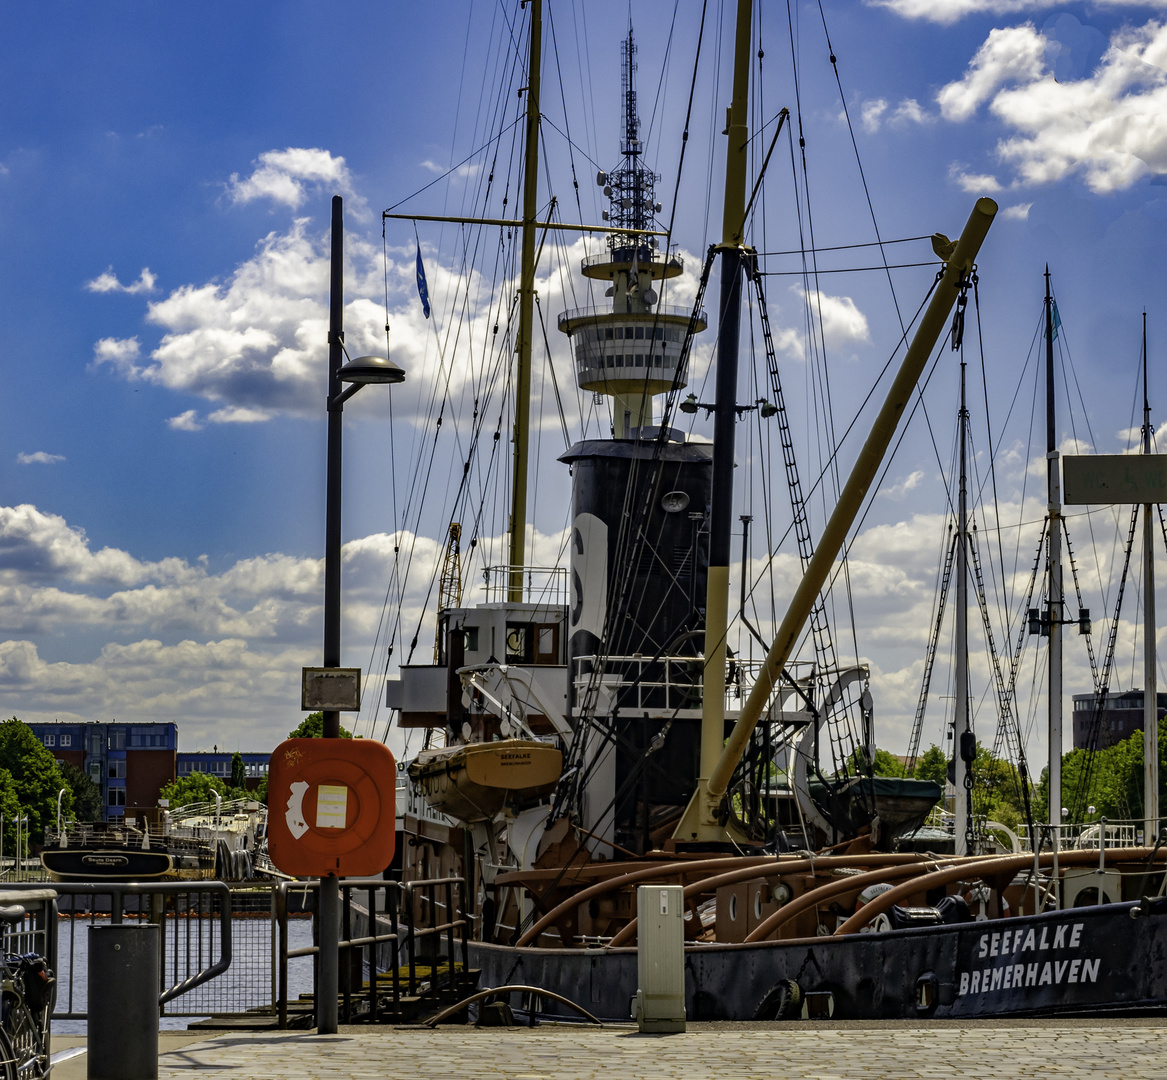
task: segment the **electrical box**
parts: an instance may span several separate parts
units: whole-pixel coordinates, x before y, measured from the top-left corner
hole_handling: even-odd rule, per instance
[[[683,905],[683,887],[674,885],[647,885],[637,889],[638,989],[633,1004],[633,1016],[641,1033],[677,1033],[686,1031]]]

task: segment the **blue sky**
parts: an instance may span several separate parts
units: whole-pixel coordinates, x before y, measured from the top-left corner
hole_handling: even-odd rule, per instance
[[[453,229],[418,225],[436,316],[426,324],[412,289],[413,227],[391,221],[382,248],[379,212],[433,182],[405,208],[445,214],[473,204],[497,216],[514,155],[508,121],[520,107],[509,39],[525,26],[518,4],[63,4],[0,6],[0,386],[7,409],[0,433],[0,703],[22,719],[176,719],[184,748],[267,749],[298,721],[298,668],[319,658],[323,490],[323,375],[329,197],[346,196],[349,352],[383,351],[387,292],[390,354],[411,372],[389,407],[385,391],[367,391],[346,410],[346,663],[383,669],[382,605],[392,581],[393,547],[414,552],[394,661],[422,618],[465,428],[450,420],[421,512],[407,513],[445,333],[460,283]],[[1167,4],[824,0],[823,9],[874,212],[885,240],[958,231],[977,194],[991,194],[1003,208],[979,262],[990,413],[1015,425],[1001,439],[1001,498],[1028,522],[1039,499],[1027,438],[1029,383],[1017,390],[1040,313],[1042,267],[1050,263],[1065,329],[1062,341],[1091,426],[1061,424],[1058,437],[1112,453],[1128,445],[1141,311],[1149,311],[1154,402],[1167,221]],[[619,43],[631,12],[638,40],[640,110],[668,219],[701,4],[552,2],[544,71],[546,165],[565,220],[599,220],[594,170],[617,164]],[[944,363],[926,393],[935,433],[914,422],[853,547],[858,652],[872,663],[881,744],[902,748],[918,688],[944,500],[933,442],[947,465],[955,400],[955,366]],[[762,119],[800,104],[819,245],[869,242],[874,236],[816,5],[796,5],[797,98],[784,13],[768,3],[761,12]],[[885,279],[867,272],[819,279],[838,425],[848,424],[900,334]],[[673,239],[695,268],[718,224],[729,60],[717,54],[720,5],[710,3]],[[536,554],[554,560],[566,518],[559,424],[541,375]],[[798,278],[766,280],[792,400],[811,394]],[[752,240],[761,251],[797,247],[789,150],[782,136]],[[544,261],[541,299],[562,372],[570,370],[554,316],[587,300],[577,272],[582,243]],[[1111,586],[1113,514],[1078,545],[1098,593]],[[493,201],[476,203],[488,157],[445,175],[502,128]],[[929,267],[895,271],[900,307],[914,312],[933,273]],[[482,388],[449,345],[455,400]],[[569,391],[564,422],[577,434],[594,409]],[[738,444],[742,493],[758,483],[749,441]],[[500,551],[501,510],[483,520],[482,551]],[[889,260],[927,261],[927,243],[889,247]],[[483,289],[470,326],[484,332],[492,311]],[[865,248],[830,265],[867,266],[879,253]],[[370,706],[357,724],[380,735],[385,717]],[[709,332],[694,359],[694,390],[709,359]],[[678,283],[670,302],[692,299],[692,273]],[[820,432],[803,431],[812,476]],[[428,652],[433,625],[421,623],[419,660]],[[789,257],[774,257],[766,270],[795,269]],[[1070,689],[1087,688],[1079,657]]]

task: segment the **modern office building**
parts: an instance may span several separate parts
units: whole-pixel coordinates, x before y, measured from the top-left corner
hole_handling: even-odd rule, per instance
[[[207,773],[229,782],[231,775],[231,768],[234,752],[219,751],[217,747],[212,752],[178,752],[176,763],[177,776],[181,778],[197,772]],[[243,760],[246,782],[246,787],[252,790],[256,789],[267,774],[270,754],[255,752],[239,752]]]
[[[161,788],[176,778],[177,727],[175,723],[127,723],[112,721],[108,723],[32,723],[28,725],[36,737],[57,760],[70,763],[85,771],[101,789],[104,821],[155,810]]]
[[[1136,731],[1142,731],[1144,724],[1144,691],[1133,689],[1124,693],[1108,695],[1105,710],[1098,716],[1097,699],[1095,694],[1073,695],[1073,744],[1075,749],[1091,748],[1092,731],[1097,715],[1098,727],[1098,737],[1093,749],[1104,749],[1125,740]],[[1161,720],[1167,713],[1167,693],[1157,693],[1157,717]]]

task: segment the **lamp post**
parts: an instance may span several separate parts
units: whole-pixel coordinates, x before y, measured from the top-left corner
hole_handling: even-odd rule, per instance
[[[325,668],[340,667],[342,427],[343,404],[365,385],[402,383],[406,375],[402,367],[383,357],[363,356],[343,363],[343,199],[334,195],[332,202],[331,242],[327,451],[323,663]],[[339,962],[338,957],[340,902],[338,877],[330,875],[321,879],[319,893],[320,941],[317,1010],[318,1034],[335,1034],[338,1027]],[[323,737],[340,737],[340,715],[338,710],[323,710]]]
[[[58,840],[59,846],[63,848],[67,847],[66,833],[62,816],[62,799],[67,790],[64,788],[59,791],[57,802],[57,818]]]

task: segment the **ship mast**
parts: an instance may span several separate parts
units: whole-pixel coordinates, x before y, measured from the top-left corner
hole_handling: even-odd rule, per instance
[[[966,782],[972,764],[967,760],[966,749],[972,750],[971,737],[967,626],[968,622],[968,585],[967,444],[966,365],[962,354],[960,365],[959,466],[958,518],[956,564],[957,581],[955,641],[956,665],[956,703],[953,735],[954,757],[954,822],[955,856],[971,855],[972,837],[969,825],[971,809],[971,785]]]
[[[994,200],[978,199],[959,239],[954,243],[938,234],[934,242],[944,242],[945,266],[917,331],[797,589],[791,599],[778,632],[728,740],[724,718],[734,437],[742,269],[752,253],[743,245],[748,135],[748,85],[752,16],[752,0],[738,0],[732,102],[728,111],[726,178],[722,241],[713,462],[713,486],[705,628],[705,655],[699,776],[692,800],[675,828],[674,839],[681,843],[723,843],[736,838],[729,834],[724,804],[729,782],[753,731],[768,706],[780,676],[888,448],[899,421],[998,209]]]
[[[531,10],[527,97],[519,307],[511,512],[509,555],[508,598],[511,602],[522,602],[527,514],[527,465],[529,442],[535,263],[535,244],[538,186],[539,93],[540,88],[542,0],[530,0]]]
[[[1062,665],[1063,581],[1061,554],[1062,526],[1059,457],[1056,447],[1054,360],[1053,356],[1054,312],[1048,264],[1045,270],[1047,468],[1048,522],[1049,537],[1048,560],[1048,625],[1049,633],[1048,676],[1048,697],[1049,823],[1055,850],[1060,848],[1060,831],[1062,815],[1062,787],[1061,783],[1063,682]]]
[[[1145,667],[1144,690],[1144,843],[1150,847],[1158,833],[1159,806],[1158,789],[1158,714],[1157,703],[1154,568],[1152,515],[1153,505],[1147,502],[1143,507],[1144,611],[1144,663]],[[1142,341],[1144,407],[1142,434],[1144,455],[1151,454],[1151,424],[1147,377],[1146,314],[1144,310]]]
[[[720,246],[721,272],[716,363],[710,551],[707,581],[702,727],[698,793],[707,785],[721,755],[724,741],[724,711],[734,457],[742,271],[747,252],[742,243],[746,199],[750,45],[752,21],[752,0],[738,0],[732,102],[727,115],[727,147],[722,238]]]

